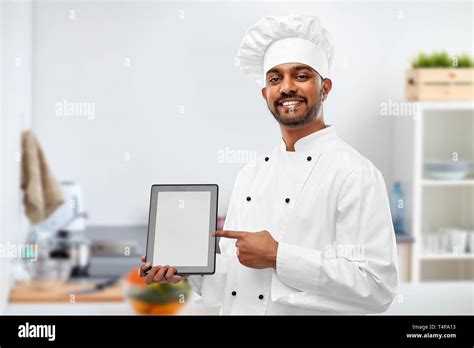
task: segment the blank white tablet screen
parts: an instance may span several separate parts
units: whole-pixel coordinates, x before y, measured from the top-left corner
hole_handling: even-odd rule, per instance
[[[153,260],[153,265],[188,266],[206,266],[208,262],[209,230],[210,216],[211,192],[191,191],[193,192],[173,192],[164,191],[158,192]]]

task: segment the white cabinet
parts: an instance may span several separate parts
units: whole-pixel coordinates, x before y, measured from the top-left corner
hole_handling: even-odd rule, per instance
[[[468,233],[474,234],[474,177],[472,173],[466,178],[454,180],[442,180],[433,178],[425,170],[424,162],[435,160],[458,161],[473,161],[474,149],[474,103],[469,101],[457,102],[425,102],[413,103],[415,112],[411,115],[399,116],[394,121],[394,179],[401,181],[405,190],[408,225],[415,240],[411,256],[412,281],[474,281],[474,252],[469,252],[449,245],[449,238],[443,229],[454,228],[473,231]]]

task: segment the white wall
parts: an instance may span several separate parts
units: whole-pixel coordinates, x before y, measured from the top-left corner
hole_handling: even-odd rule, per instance
[[[403,73],[410,59],[420,51],[444,49],[453,54],[472,51],[472,4],[378,3],[247,3],[243,2],[220,4],[204,2],[198,4],[91,2],[72,3],[44,2],[37,5],[34,17],[35,48],[33,90],[33,123],[55,172],[63,180],[70,179],[82,183],[91,224],[137,224],[146,222],[150,184],[155,183],[218,183],[221,188],[220,214],[225,212],[234,178],[241,164],[219,164],[217,154],[223,149],[264,151],[279,142],[279,129],[261,99],[258,86],[241,74],[232,63],[245,30],[263,15],[295,13],[319,16],[335,39],[336,51],[332,92],[325,105],[326,123],[335,125],[340,136],[373,161],[383,173],[389,185],[392,180],[392,148],[397,145],[397,139],[392,139],[392,119],[379,114],[381,102],[403,99]],[[55,113],[55,105],[64,101],[95,103],[95,114],[92,120],[85,115],[59,116]],[[179,111],[184,104],[184,115]]]
[[[8,3],[0,2],[0,195],[1,199],[0,208],[0,244],[5,245],[9,243],[24,243],[28,225],[23,213],[20,185],[20,134],[22,129],[30,127],[31,87],[31,39],[32,3]],[[3,313],[8,296],[10,278],[8,265],[9,259],[0,257],[0,313]]]

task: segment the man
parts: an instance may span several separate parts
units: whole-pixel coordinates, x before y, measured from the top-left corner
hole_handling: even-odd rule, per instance
[[[239,62],[243,72],[264,83],[262,94],[270,111],[280,126],[282,137],[280,145],[243,168],[236,179],[223,231],[216,231],[214,235],[220,237],[221,254],[217,258],[216,274],[208,276],[189,276],[188,281],[206,304],[222,306],[221,314],[313,314],[336,313],[373,313],[385,311],[393,300],[397,286],[397,261],[395,240],[384,179],[378,169],[368,160],[338,137],[333,126],[327,126],[324,121],[322,104],[331,91],[332,83],[328,76],[334,50],[329,34],[316,17],[287,16],[283,17],[264,17],[247,31],[239,51]],[[169,266],[155,266],[148,275],[147,282],[178,282],[183,278],[174,275],[175,269]],[[140,268],[146,272],[152,267],[149,263]]]

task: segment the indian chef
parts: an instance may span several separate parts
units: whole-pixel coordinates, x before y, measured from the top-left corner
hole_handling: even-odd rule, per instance
[[[325,124],[323,105],[331,91],[330,67],[334,57],[334,46],[330,35],[317,17],[290,15],[279,17],[271,16],[262,18],[247,31],[240,46],[238,57],[241,71],[263,85],[261,94],[281,131],[281,141],[272,150],[244,166],[236,178],[223,230],[214,233],[220,240],[221,253],[217,255],[216,272],[212,275],[186,277],[203,304],[221,306],[221,314],[278,314],[282,315],[383,313],[391,304],[396,293],[398,280],[396,245],[385,183],[381,172],[366,158],[338,137],[335,126]],[[180,282],[184,277],[175,275],[176,269],[169,265],[152,267],[149,263],[143,263],[141,270],[148,273],[146,282]]]

